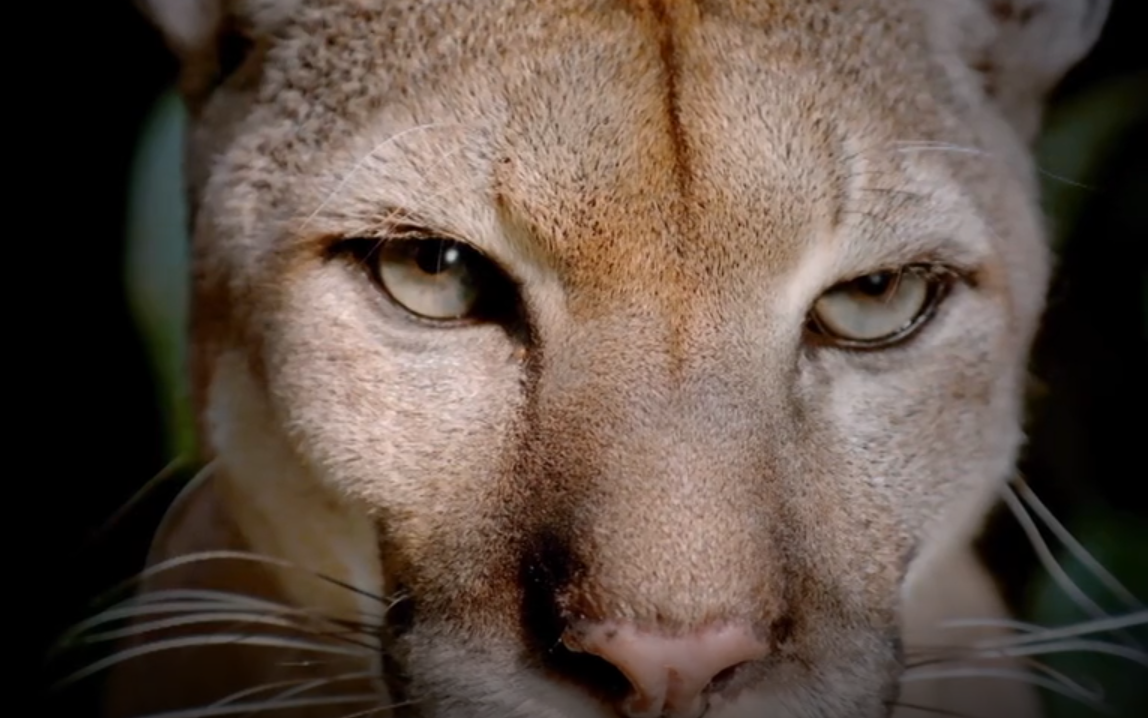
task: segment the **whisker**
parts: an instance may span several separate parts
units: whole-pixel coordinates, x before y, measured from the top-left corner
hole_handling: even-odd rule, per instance
[[[372,678],[375,674],[371,672],[364,672],[360,671],[331,677],[306,681],[282,691],[268,701],[275,702],[280,702],[300,695],[309,691],[328,686],[338,682],[366,679]],[[253,710],[243,717],[247,718],[257,712]]]
[[[905,201],[912,200],[918,200],[927,201],[931,199],[930,196],[920,192],[904,189],[888,187],[874,186],[868,187],[857,187],[858,191],[897,197],[903,198]]]
[[[357,621],[327,616],[315,610],[291,606],[243,594],[206,589],[165,589],[135,595],[76,624],[64,632],[46,655],[50,660],[70,648],[88,632],[104,624],[143,616],[172,613],[240,612],[306,618],[327,623],[367,635],[374,635],[382,625],[381,616],[377,622]]]
[[[169,599],[183,599],[191,601],[217,602],[234,607],[251,607],[269,610],[300,611],[310,610],[304,608],[245,593],[210,589],[177,589],[158,589],[140,593],[122,601],[120,605],[136,602],[143,604],[160,604]]]
[[[339,718],[365,718],[369,716],[375,715],[383,711],[392,710],[396,708],[406,707],[416,705],[422,701],[414,700],[408,700],[377,707],[363,711],[345,714]]]
[[[278,661],[274,664],[280,667],[303,668],[312,668],[330,666],[337,662],[342,662],[348,660],[353,657],[343,657],[329,660],[302,660]],[[362,656],[354,656],[357,659]]]
[[[1069,652],[1100,653],[1121,657],[1144,666],[1148,668],[1148,653],[1135,648],[1106,641],[1082,639],[1067,639],[1055,641],[1035,642],[1018,645],[1011,645],[954,647],[947,649],[940,649],[930,653],[923,651],[914,655],[922,657],[920,661],[915,661],[913,665],[917,666],[929,663],[940,663],[949,662],[959,659],[986,659],[1046,655]]]
[[[88,631],[107,623],[112,623],[140,616],[171,613],[178,613],[187,611],[212,610],[211,606],[200,602],[173,602],[169,605],[115,607],[101,612],[80,622],[66,630],[57,640],[48,652],[49,659],[68,649],[77,641],[81,640]],[[220,610],[233,610],[234,606],[227,604],[217,604]]]
[[[69,633],[81,632],[102,623],[155,613],[175,612],[186,607],[195,610],[207,610],[212,606],[221,607],[225,610],[247,609],[271,611],[282,611],[301,610],[294,607],[243,594],[221,591],[197,589],[163,589],[138,594],[128,598],[78,623],[70,629]]]
[[[275,696],[276,699],[284,699],[294,697],[303,693],[339,682],[352,680],[367,679],[372,678],[375,674],[372,672],[365,672],[361,671],[359,672],[346,674],[327,678],[310,680],[282,691]]]
[[[1041,631],[1048,628],[1042,625],[1006,618],[964,618],[960,619],[948,619],[938,622],[938,626],[944,628],[974,628],[978,627],[997,628],[1007,628],[1026,633]]]
[[[390,136],[377,144],[352,165],[350,169],[318,206],[301,224],[299,231],[303,232],[307,227],[322,211],[330,202],[347,184],[369,159],[373,157],[377,152],[389,144],[393,143],[406,136],[418,131],[438,128],[457,127],[466,127],[460,123],[427,123],[409,128]]]
[[[977,148],[938,141],[905,141],[893,143],[899,146],[898,151],[930,151],[947,152],[994,158],[991,153]],[[1040,175],[1072,187],[1089,191],[1096,191],[1098,188],[1071,179],[1054,173],[1035,164],[1034,168]]]
[[[232,633],[230,634],[213,634],[167,639],[120,650],[77,671],[55,684],[54,688],[58,690],[122,662],[162,651],[184,648],[214,645],[245,645],[287,649],[359,657],[372,657],[374,652],[364,650],[358,647],[348,647],[284,637]]]
[[[1028,512],[1011,487],[1004,485],[1002,489],[1004,500],[1023,530],[1037,554],[1039,560],[1058,585],[1076,605],[1094,618],[1103,618],[1108,616],[1104,610],[1081,590],[1058,562]]]
[[[1110,616],[1074,582],[1055,557],[1031,516],[1011,486],[1005,485],[1002,489],[1005,502],[1029,539],[1040,561],[1056,583],[1073,601],[1080,608],[1095,618],[1104,618]],[[1121,632],[1122,639],[1126,644],[1141,648],[1141,643],[1125,632]]]
[[[296,571],[347,590],[385,605],[388,599],[322,573],[306,568],[287,560],[248,552],[228,550],[216,550],[199,552],[177,556],[149,567],[135,576],[123,582],[111,591],[121,593],[158,574],[191,564],[214,560],[225,560],[248,561]]]
[[[136,491],[105,521],[90,534],[86,541],[88,547],[101,541],[122,522],[125,516],[161,486],[178,476],[180,471],[191,463],[188,456],[178,456],[173,459]],[[211,463],[203,467],[191,480],[193,481],[210,469]]]
[[[252,697],[261,693],[280,688],[286,688],[291,690],[276,694],[275,698],[287,698],[315,688],[341,681],[373,678],[375,673],[359,671],[339,675],[324,679],[299,679],[278,681],[249,688],[231,694],[212,703],[207,707],[212,708],[234,704],[239,700]]]
[[[1003,656],[1048,655],[1058,653],[1074,652],[1107,654],[1127,659],[1148,668],[1148,653],[1128,646],[1102,641],[1077,639],[1051,642],[1032,645],[987,649],[999,653]]]
[[[890,708],[900,708],[942,715],[952,716],[954,718],[973,718],[968,714],[944,709],[897,701],[888,701],[883,704]]]
[[[158,601],[153,603],[145,600],[146,594],[128,599],[77,623],[64,631],[46,653],[46,657],[50,661],[74,647],[77,642],[82,642],[86,633],[102,625],[140,616],[200,610],[210,610],[213,605],[218,606],[220,610],[235,610],[236,604],[223,602],[212,604],[201,601],[191,601],[162,603]],[[185,593],[181,591],[173,593]]]
[[[186,601],[171,601],[162,603],[152,603],[109,609],[87,620],[70,630],[68,638],[73,638],[106,623],[113,623],[133,618],[155,615],[190,613],[217,613],[234,612],[237,607],[234,603]],[[328,617],[307,609],[275,606],[258,609],[268,614],[294,617],[299,616],[327,622],[363,632],[377,631],[382,625]]]
[[[987,639],[977,642],[977,647],[988,648],[1005,647],[1082,636],[1092,634],[1112,632],[1127,628],[1148,625],[1148,609],[1133,613],[1055,627],[1029,626],[1029,632],[1024,635]],[[989,625],[988,621],[972,620],[952,620],[941,624],[950,626],[973,625]]]
[[[1031,657],[1017,656],[1018,661],[1032,670],[1022,672],[1030,675],[1033,670],[1048,676],[1045,680],[1052,680],[1063,686],[1065,690],[1087,696],[1093,701],[1103,701],[1104,692],[1102,687],[1093,680],[1088,681],[1095,687],[1090,689],[1081,682],[1046,664]],[[906,666],[905,676],[921,673],[925,667],[942,668],[949,665],[954,668],[977,669],[969,665],[970,659],[957,656],[955,651],[947,657],[935,657]],[[997,655],[972,659],[982,661],[1007,658],[1005,656]]]
[[[1104,696],[1103,686],[1098,682],[1087,675],[1079,678],[1073,678],[1045,663],[1028,657],[1021,658],[1025,665],[1031,666],[1035,670],[1045,674],[1057,681],[1079,692],[1096,696],[1098,701],[1103,702]],[[1082,679],[1090,683],[1094,686],[1090,689],[1083,684]]]
[[[205,614],[195,614],[137,624],[121,629],[92,634],[83,637],[83,643],[88,644],[118,640],[166,629],[183,627],[208,623],[227,623],[236,628],[252,627],[258,625],[265,625],[296,630],[312,637],[333,638],[374,651],[375,645],[352,639],[356,632],[339,632],[314,630],[304,625],[259,613],[221,612],[212,612]]]
[[[218,716],[229,716],[249,713],[278,711],[303,708],[329,706],[378,701],[380,696],[373,694],[354,695],[276,700],[218,706],[210,706],[149,714],[140,718],[214,718]]]
[[[397,227],[413,221],[407,217],[401,208],[391,208],[384,216],[372,222],[361,225],[358,229],[350,231],[349,235],[366,237],[379,236],[379,243],[385,241],[383,237],[393,236]],[[421,194],[419,200],[420,206],[433,210],[438,200],[446,198],[453,194],[469,180],[460,177],[456,182],[442,186],[437,192]],[[460,152],[462,148],[453,148],[439,155],[435,161],[422,170],[424,174],[430,174],[449,159]],[[359,264],[365,264],[367,257],[363,257]],[[373,202],[373,199],[365,199],[364,202]],[[418,220],[412,222],[417,224]]]
[[[911,673],[906,673],[902,678],[903,682],[968,678],[998,678],[1004,680],[1014,680],[1035,685],[1067,697],[1076,699],[1097,709],[1109,712],[1109,708],[1104,704],[1102,699],[1081,691],[1068,688],[1061,682],[1022,670],[999,668],[961,667]]]
[[[1145,608],[1144,604],[1139,600],[1092,555],[1051,512],[1044,503],[1040,500],[1022,477],[1018,475],[1013,479],[1013,484],[1019,496],[1074,557],[1130,609],[1137,610]]]
[[[247,625],[266,625],[284,628],[303,628],[289,621],[259,613],[223,612],[209,612],[139,623],[126,628],[90,634],[83,637],[84,642],[93,643],[112,641],[170,628],[176,628],[200,624],[220,622]]]
[[[913,151],[932,151],[947,152],[959,154],[968,154],[977,156],[992,157],[992,154],[978,148],[937,141],[905,141],[903,142],[896,142],[898,152]]]
[[[1097,192],[1100,188],[1092,185],[1086,184],[1052,172],[1045,169],[1038,165],[1034,168],[1043,176],[1071,187],[1092,192]]]

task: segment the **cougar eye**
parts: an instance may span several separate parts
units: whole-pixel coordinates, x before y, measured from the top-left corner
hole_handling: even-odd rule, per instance
[[[392,300],[411,313],[425,319],[442,321],[478,318],[507,295],[506,280],[491,262],[465,243],[443,238],[404,238],[384,240],[369,257],[375,279]]]
[[[904,339],[923,325],[933,312],[948,285],[946,274],[929,267],[909,266],[903,268],[872,273],[841,283],[829,289],[816,300],[810,313],[808,328],[830,342],[843,347],[864,348],[885,347]]]

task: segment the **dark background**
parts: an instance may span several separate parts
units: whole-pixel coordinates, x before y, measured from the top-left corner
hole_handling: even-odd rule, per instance
[[[12,525],[30,507],[32,535],[21,530],[12,546],[22,558],[30,545],[31,583],[15,570],[8,577],[20,585],[17,621],[30,627],[36,657],[61,630],[83,617],[93,596],[140,569],[148,535],[179,482],[165,484],[96,541],[95,532],[138,489],[169,462],[152,366],[128,310],[123,282],[124,226],[129,170],[140,128],[155,100],[174,80],[176,65],[155,34],[128,1],[52,4],[67,20],[46,45],[70,59],[46,82],[40,82],[16,113],[47,151],[25,175],[21,193],[35,200],[45,187],[69,200],[51,216],[31,209],[49,230],[32,266],[50,278],[24,305],[44,312],[34,322],[33,378],[15,381],[49,389],[27,414],[35,428],[22,443],[36,457],[10,479],[31,487],[30,499],[9,505]],[[1070,139],[1118,113],[1134,123],[1101,143],[1042,146],[1041,165],[1054,174],[1090,151],[1102,156],[1098,171],[1080,188],[1049,178],[1050,196],[1069,197],[1082,211],[1056,225],[1064,238],[1060,268],[1033,365],[1042,386],[1032,405],[1029,447],[1021,467],[1046,504],[1142,599],[1148,599],[1148,499],[1144,495],[1148,425],[1148,85],[1143,18],[1137,17],[1138,0],[1117,0],[1101,45],[1060,87],[1050,119]],[[1016,610],[1030,619],[1057,624],[1080,619],[1049,582],[1015,521],[1001,512],[985,538],[992,564]],[[1082,658],[1055,664],[1069,671],[1083,668],[1110,687],[1123,715],[1148,715],[1148,671],[1140,665]],[[87,716],[99,682],[91,681],[39,700],[34,715]],[[72,665],[67,660],[33,661],[37,692]],[[1127,82],[1117,101],[1092,98],[1117,77]],[[46,25],[12,23],[29,33],[61,22],[55,17]],[[16,625],[11,634],[27,636],[25,625]],[[1058,206],[1049,206],[1049,215],[1058,222]]]

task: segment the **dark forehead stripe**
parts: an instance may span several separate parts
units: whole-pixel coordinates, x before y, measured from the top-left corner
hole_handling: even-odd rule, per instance
[[[694,154],[680,95],[685,76],[680,35],[696,22],[697,11],[690,0],[622,0],[625,33],[605,33],[609,40],[578,38],[562,58],[547,67],[564,67],[559,82],[588,77],[603,84],[595,90],[609,97],[591,111],[563,106],[557,113],[535,107],[525,112],[524,134],[533,137],[539,124],[559,133],[563,140],[545,150],[552,155],[538,164],[538,146],[532,146],[524,157],[511,147],[493,172],[492,192],[500,208],[532,230],[533,238],[553,258],[566,257],[571,265],[592,264],[594,275],[633,276],[634,264],[650,272],[676,243],[688,237],[689,191],[694,178],[691,159]],[[585,143],[584,147],[566,157],[560,171],[549,165],[559,153],[569,152],[568,143]],[[619,29],[619,19],[605,12],[590,23]],[[620,126],[633,130],[618,143],[610,143]],[[594,256],[614,258],[614,263],[580,261]],[[586,157],[602,150],[613,153],[594,162]],[[540,195],[551,195],[550,203],[538,200]],[[634,137],[642,137],[641,147],[633,146]],[[595,57],[592,67],[586,64],[587,57]],[[530,92],[536,91],[537,82],[530,82]],[[526,95],[537,106],[539,97]]]
[[[692,0],[639,0],[635,8],[648,26],[653,41],[657,44],[661,67],[661,81],[663,88],[663,103],[670,158],[677,195],[673,204],[679,210],[671,221],[677,225],[677,236],[668,239],[679,263],[685,256],[684,242],[691,241],[692,228],[697,225],[690,219],[693,175],[690,159],[690,143],[683,123],[681,102],[682,60],[678,34],[686,30],[685,24],[691,16],[696,18],[697,9]],[[668,352],[671,373],[677,374],[681,367],[687,329],[680,317],[670,316],[668,325]],[[682,277],[671,266],[670,271],[680,284]],[[690,290],[683,288],[684,294],[688,295]]]
[[[674,172],[680,194],[684,197],[689,195],[691,176],[688,140],[683,126],[680,98],[681,62],[677,35],[685,19],[683,15],[696,9],[689,0],[649,0],[637,3],[637,10],[648,21],[654,41],[658,44],[663,76],[665,113],[669,137],[674,157]]]

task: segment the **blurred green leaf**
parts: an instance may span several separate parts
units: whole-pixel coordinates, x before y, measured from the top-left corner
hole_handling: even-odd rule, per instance
[[[1120,186],[1104,186],[1114,178],[1112,170],[1130,133],[1148,117],[1148,77],[1142,73],[1104,82],[1052,109],[1048,117],[1047,128],[1039,144],[1037,160],[1042,170],[1043,205],[1050,219],[1054,250],[1062,253],[1069,242],[1105,243],[1092,249],[1096,253],[1119,253],[1125,237],[1098,236],[1081,224],[1086,211],[1106,200],[1109,207],[1115,198],[1135,196],[1134,184],[1144,184],[1146,177],[1122,178]],[[1087,485],[1081,485],[1082,503],[1074,509],[1067,528],[1091,553],[1137,597],[1148,597],[1148,534],[1141,518],[1123,514],[1090,494]],[[1074,651],[1039,657],[1043,664],[1102,691],[1112,716],[1144,716],[1148,669],[1124,658],[1096,653]],[[1041,571],[1030,589],[1030,605],[1025,618],[1041,625],[1069,625],[1090,618],[1048,574]],[[1127,614],[1131,608],[1118,602],[1080,562],[1063,550],[1056,555],[1073,581],[1108,613]],[[1066,696],[1046,694],[1051,718],[1095,718],[1104,714]],[[1146,628],[1139,627],[1120,636],[1102,635],[1084,637],[1109,641],[1131,638],[1148,647]],[[1145,212],[1144,204],[1134,199],[1123,211]],[[1148,317],[1148,276],[1144,276],[1141,288]],[[1082,479],[1089,481],[1088,468],[1082,468]]]
[[[160,399],[167,424],[168,449],[173,455],[188,456],[194,450],[194,425],[189,404],[186,366],[189,283],[187,215],[182,177],[183,140],[185,116],[182,104],[175,92],[168,92],[156,104],[142,134],[133,167],[129,199],[126,262],[126,281],[129,304],[144,338],[160,388]]]
[[[1052,221],[1051,238],[1054,248],[1060,249],[1071,233],[1077,230],[1080,214],[1097,192],[1104,189],[1098,185],[1103,168],[1110,163],[1113,153],[1119,149],[1121,138],[1148,113],[1148,79],[1143,75],[1131,75],[1100,84],[1086,92],[1050,109],[1046,119],[1045,130],[1036,146],[1036,159],[1041,171],[1042,206]]]
[[[1136,597],[1148,596],[1148,543],[1142,523],[1136,519],[1098,504],[1069,528],[1090,553]],[[1142,709],[1148,672],[1144,667],[1121,657],[1096,653],[1073,651],[1041,657],[1042,662],[1080,682],[1091,680],[1103,693],[1105,702],[1117,716],[1134,716]],[[1091,617],[1072,602],[1062,588],[1049,578],[1036,583],[1032,612],[1033,620],[1044,625],[1060,626],[1087,620]],[[1118,615],[1130,612],[1130,607],[1119,602],[1085,566],[1073,557],[1061,555],[1060,560],[1070,578],[1108,613]],[[1064,696],[1049,696],[1050,718],[1096,718],[1104,714]],[[1148,644],[1148,631],[1142,626],[1128,631],[1122,636],[1109,634],[1084,637],[1109,641],[1134,640],[1142,647]]]

